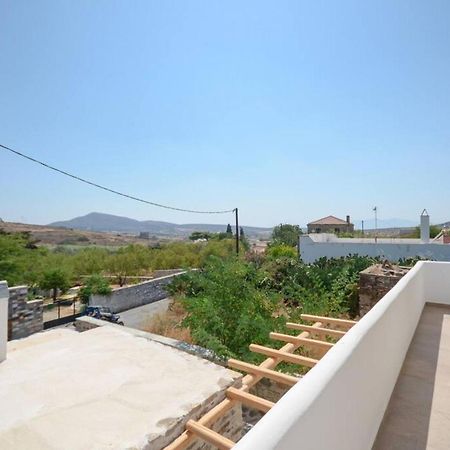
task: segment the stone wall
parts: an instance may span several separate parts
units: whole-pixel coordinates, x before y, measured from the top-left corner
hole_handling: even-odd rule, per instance
[[[32,334],[43,330],[43,304],[42,300],[27,301],[28,289],[26,286],[17,286],[9,288],[8,321],[8,340],[24,338]]]
[[[275,403],[290,389],[290,387],[263,377],[257,384],[250,389],[250,393],[258,396]],[[265,414],[258,410],[244,406],[242,407],[243,420],[246,425],[246,431],[252,428]]]
[[[92,295],[89,301],[89,305],[96,305],[111,307],[112,312],[116,313],[157,301],[167,297],[167,293],[165,287],[172,281],[174,277],[186,272],[183,271],[172,274],[134,285],[115,289],[108,295]]]
[[[409,269],[389,264],[376,264],[360,272],[359,285],[359,313],[361,317],[365,315],[384,295],[392,289],[403,276],[407,273]]]

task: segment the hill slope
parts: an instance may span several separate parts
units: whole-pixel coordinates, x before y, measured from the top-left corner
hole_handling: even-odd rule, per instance
[[[64,221],[60,221],[49,224],[48,226],[69,228],[83,230],[107,232],[122,232],[137,234],[141,232],[148,232],[152,235],[174,236],[188,236],[194,231],[224,232],[226,229],[226,224],[222,225],[208,224],[177,224],[166,222],[149,220],[145,221],[140,221],[130,218],[95,212],[83,216]],[[271,232],[271,228],[267,228],[243,226],[244,231],[248,236],[255,237],[262,237],[269,236]]]

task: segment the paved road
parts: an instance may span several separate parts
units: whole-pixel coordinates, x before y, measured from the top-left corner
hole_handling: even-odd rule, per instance
[[[124,323],[125,326],[137,329],[143,330],[143,328],[149,321],[153,315],[163,313],[168,309],[171,299],[167,298],[166,299],[160,300],[153,303],[128,310],[120,313],[120,318]]]

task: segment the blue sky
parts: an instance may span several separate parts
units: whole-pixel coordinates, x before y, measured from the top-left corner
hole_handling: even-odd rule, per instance
[[[149,200],[192,209],[226,209],[239,206],[244,224],[267,226],[282,222],[303,223],[330,214],[360,218],[372,218],[372,206],[378,205],[380,218],[415,219],[426,206],[434,223],[450,219],[449,201],[450,187],[450,2],[446,1],[237,1],[38,1],[0,0],[0,142],[84,177]],[[178,223],[197,222],[226,223],[233,217],[205,216],[172,212],[143,205],[82,185],[0,150],[0,216],[5,220],[45,223],[97,211],[144,219],[165,220]]]

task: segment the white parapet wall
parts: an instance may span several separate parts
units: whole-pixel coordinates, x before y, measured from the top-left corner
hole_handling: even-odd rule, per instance
[[[425,303],[432,302],[450,305],[450,262],[419,262],[404,278],[325,355],[318,365],[308,372],[234,448],[238,450],[292,450],[300,448],[307,450],[360,450],[371,449]]]
[[[0,281],[0,362],[4,361],[6,358],[7,345],[8,333],[8,313],[9,293],[8,286],[6,281]]]
[[[432,260],[441,261],[450,261],[450,245],[441,243],[434,242],[425,243],[418,239],[402,239],[398,238],[386,239],[376,239],[340,238],[332,234],[300,235],[300,254],[302,261],[308,264],[312,263],[322,257],[331,258],[345,257],[351,255],[356,255],[374,257],[378,257],[392,261],[397,261],[401,259],[419,257]]]

